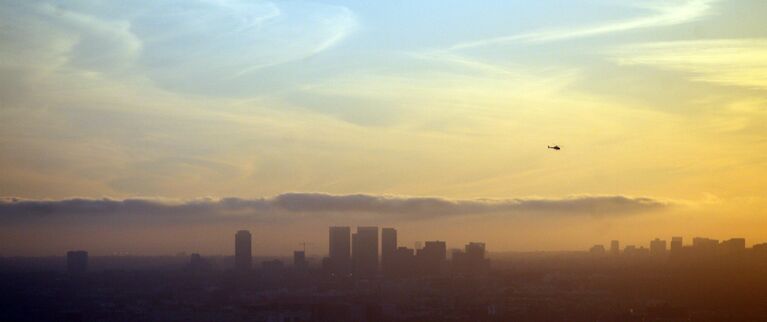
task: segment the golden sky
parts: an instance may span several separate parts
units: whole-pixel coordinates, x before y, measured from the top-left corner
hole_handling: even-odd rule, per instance
[[[220,0],[127,2],[3,0],[0,9],[0,170],[0,254],[56,254],[66,248],[90,248],[100,252],[172,253],[181,250],[229,253],[234,230],[247,227],[257,233],[255,252],[282,253],[304,239],[314,240],[324,250],[326,224],[385,224],[399,226],[402,241],[443,239],[455,246],[471,240],[487,240],[489,250],[580,249],[615,238],[642,245],[656,236],[747,237],[749,244],[767,241],[767,11],[767,2],[758,0],[600,1],[349,1],[285,2]],[[305,199],[280,200],[294,192],[300,197],[323,197],[323,209],[307,208]],[[370,198],[349,207],[350,194]],[[145,241],[130,240],[136,233],[147,234]],[[221,198],[233,198],[246,204],[231,205]],[[151,205],[133,208],[130,199]],[[98,204],[105,197],[117,205]],[[557,143],[562,151],[545,149]]]

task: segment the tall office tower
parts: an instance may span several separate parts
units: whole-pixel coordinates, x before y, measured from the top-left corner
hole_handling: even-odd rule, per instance
[[[692,248],[695,254],[699,256],[708,256],[715,255],[719,244],[718,240],[701,237],[693,237],[693,246]]]
[[[673,254],[677,254],[682,250],[683,246],[683,237],[672,237],[670,245],[670,252]]]
[[[610,254],[614,256],[616,256],[620,255],[620,245],[618,240],[612,240],[610,246]]]
[[[381,233],[381,264],[382,270],[385,275],[390,275],[392,272],[392,263],[394,255],[397,249],[397,233],[396,229],[392,228],[382,228]]]
[[[733,238],[728,240],[722,241],[719,246],[720,253],[724,254],[728,254],[737,253],[745,250],[745,245],[746,243],[744,238]]]
[[[473,242],[471,242],[465,246],[465,252],[468,257],[474,259],[479,259],[484,260],[485,258],[485,243]]]
[[[294,251],[293,261],[293,265],[296,270],[306,270],[308,267],[308,263],[306,260],[305,251]]]
[[[398,247],[393,256],[392,263],[392,269],[391,276],[396,277],[410,277],[414,275],[416,271],[416,265],[415,250],[410,248],[404,247]]]
[[[667,244],[665,240],[661,240],[658,238],[656,238],[650,242],[650,254],[654,256],[662,256],[666,254],[667,248]]]
[[[463,274],[482,274],[487,273],[489,266],[489,260],[485,258],[485,244],[483,243],[471,242],[465,246],[464,251],[454,251],[452,260],[453,264],[453,268],[456,273]]]
[[[377,275],[379,261],[378,260],[378,227],[373,226],[371,227],[358,227],[357,232],[352,235],[352,253],[353,275],[358,278],[371,278]]]
[[[73,274],[81,274],[87,272],[88,260],[88,251],[77,250],[79,251],[67,251],[67,269],[68,273]]]
[[[351,247],[350,240],[351,232],[350,227],[333,226],[329,228],[329,257],[331,258],[338,259],[349,258],[351,253]]]
[[[426,241],[424,247],[417,251],[417,259],[419,263],[419,267],[422,273],[428,276],[432,276],[441,275],[444,271],[444,267],[447,255],[446,243],[443,241]]]
[[[347,276],[351,270],[351,228],[347,226],[334,226],[329,228],[329,256],[326,262],[326,270],[331,274],[337,276]]]
[[[235,238],[235,267],[237,270],[244,271],[250,270],[252,265],[252,253],[251,244],[252,246],[251,233],[246,230],[241,230],[236,233]]]

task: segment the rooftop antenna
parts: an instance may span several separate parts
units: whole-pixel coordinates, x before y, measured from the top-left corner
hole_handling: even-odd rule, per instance
[[[309,242],[304,241],[304,242],[299,243],[299,245],[301,245],[303,249],[304,253],[308,253],[307,252],[308,247],[307,246],[314,244]]]

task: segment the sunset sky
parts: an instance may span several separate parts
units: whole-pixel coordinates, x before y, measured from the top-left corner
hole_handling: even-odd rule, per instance
[[[252,230],[255,254],[287,254],[305,240],[312,242],[314,256],[327,251],[327,226],[368,224],[397,226],[401,242],[409,246],[417,240],[447,240],[450,248],[469,241],[487,241],[489,251],[578,250],[613,239],[644,246],[653,238],[706,236],[721,239],[745,236],[749,245],[767,240],[767,1],[660,0],[656,1],[457,1],[433,0],[341,1],[87,1],[0,0],[0,255],[59,255],[69,249],[86,249],[94,253],[172,254],[181,251],[231,255],[235,230]],[[545,148],[558,143],[561,152]]]

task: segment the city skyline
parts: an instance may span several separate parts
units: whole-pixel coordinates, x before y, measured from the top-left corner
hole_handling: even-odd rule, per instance
[[[468,242],[461,248],[448,246],[447,241],[429,240],[416,242],[411,247],[398,243],[397,229],[390,227],[358,226],[356,232],[351,233],[351,226],[328,226],[327,252],[307,256],[306,243],[301,243],[304,249],[292,251],[292,262],[287,267],[297,272],[321,271],[323,275],[331,280],[352,278],[357,279],[391,279],[446,276],[453,274],[485,275],[491,269],[489,253],[485,242]],[[720,240],[703,237],[692,237],[686,245],[684,236],[672,236],[670,245],[666,239],[656,237],[647,244],[625,244],[621,249],[619,240],[611,240],[609,249],[602,244],[596,244],[587,250],[579,250],[584,254],[590,253],[596,259],[613,258],[667,260],[692,262],[711,259],[717,256],[744,256],[748,250],[761,255],[767,254],[767,242],[755,243],[749,248],[744,238],[732,238]],[[252,236],[248,230],[238,230],[234,239],[233,266],[224,270],[232,269],[240,274],[249,273],[256,269],[274,273],[284,271],[286,254],[278,256],[267,256],[252,253]],[[66,253],[66,272],[71,275],[82,275],[88,271],[88,250],[71,250]],[[188,268],[194,271],[210,271],[212,267],[209,258],[223,256],[219,254],[209,254],[191,253]],[[271,258],[258,264],[254,263],[255,258]],[[496,258],[504,258],[504,252],[500,252]]]
[[[231,231],[249,229],[261,253],[288,253],[300,242],[321,242],[325,234],[312,229],[343,223],[399,227],[401,236],[421,236],[460,243],[481,239],[500,251],[588,249],[601,235],[636,244],[650,236],[707,236],[722,240],[736,235],[756,243],[767,240],[767,91],[767,23],[760,13],[767,11],[767,3],[758,0],[584,1],[391,1],[372,3],[345,0],[281,1],[221,0],[111,2],[32,0],[0,0],[0,254],[6,255],[54,256],[72,249],[89,249],[92,254],[125,253],[156,255],[192,249],[201,253],[229,253]]]
[[[296,248],[289,254],[274,254],[256,253],[252,251],[254,244],[249,230],[238,230],[235,236],[235,245],[231,254],[235,259],[234,268],[240,270],[248,270],[252,268],[255,257],[267,257],[286,258],[291,254],[294,261],[300,261],[302,265],[308,264],[307,259],[323,259],[318,263],[340,274],[347,274],[356,270],[355,253],[355,237],[361,230],[366,239],[356,241],[358,254],[369,253],[362,256],[368,260],[377,259],[377,263],[369,263],[383,272],[387,269],[384,258],[396,256],[396,252],[404,248],[409,249],[414,255],[423,250],[433,254],[432,250],[443,253],[436,257],[448,258],[452,252],[461,248],[448,247],[448,242],[443,240],[420,239],[411,237],[414,241],[410,243],[400,244],[397,229],[392,227],[366,226],[357,226],[357,232],[352,233],[352,226],[329,226],[326,252],[320,251],[308,252],[307,245],[319,245],[314,243],[301,242],[297,244],[301,249]],[[655,237],[644,242],[634,243],[613,239],[606,243],[593,244],[590,249],[564,249],[547,251],[552,253],[563,252],[596,252],[612,256],[623,254],[627,249],[647,251],[647,255],[663,256],[694,248],[704,248],[708,250],[743,250],[751,248],[767,249],[767,241],[748,241],[741,237],[730,237],[722,240],[698,236],[685,238],[684,236],[672,236],[669,238]],[[466,248],[481,247],[482,258],[486,252],[486,242],[471,241],[464,244]],[[67,251],[67,258],[73,253],[89,253],[83,250]],[[227,256],[227,254],[213,253],[205,256]],[[192,257],[200,257],[200,253],[192,251]],[[181,251],[170,255],[186,254],[188,251]],[[547,252],[540,250],[526,251],[533,253]],[[498,251],[497,253],[508,253],[508,251]]]
[[[502,322],[767,321],[767,14],[767,0],[137,0],[0,0],[0,321]]]

